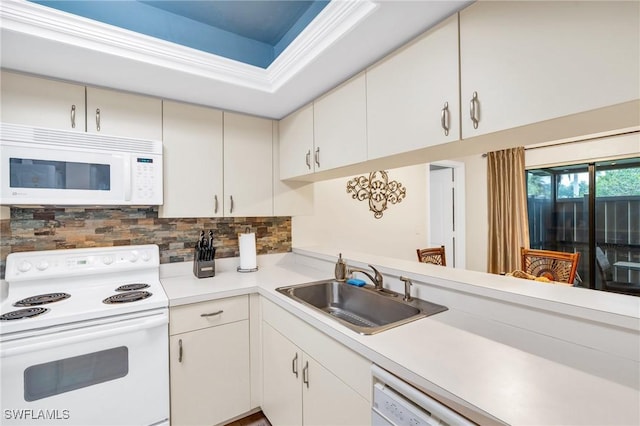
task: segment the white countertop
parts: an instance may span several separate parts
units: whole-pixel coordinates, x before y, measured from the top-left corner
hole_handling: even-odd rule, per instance
[[[531,346],[536,351],[527,351],[476,333],[479,319],[454,309],[370,336],[362,336],[275,291],[277,287],[331,278],[333,269],[317,268],[299,259],[296,254],[258,256],[259,271],[251,273],[236,272],[237,259],[221,259],[216,261],[216,277],[200,279],[193,277],[190,263],[162,265],[161,280],[172,306],[257,292],[368,359],[441,400],[481,424],[490,424],[492,420],[517,425],[640,425],[640,377],[618,380],[613,372],[608,378],[608,368],[615,369],[617,358],[584,347],[531,334]],[[614,364],[596,371],[589,371],[589,362],[581,363],[579,368],[539,355],[547,341],[578,357],[592,358],[594,363]],[[376,259],[381,264],[413,274],[424,273],[424,269],[416,268],[411,263],[391,262],[387,259]],[[636,305],[632,304],[617,307],[621,323],[627,324],[640,316],[640,311],[626,315]],[[499,291],[503,282],[481,274],[486,282],[478,288],[478,293]],[[508,331],[507,326],[487,321],[482,328],[494,337]],[[441,279],[455,280],[467,271],[434,269]],[[623,359],[619,365],[631,366],[630,371],[637,371],[637,359]],[[588,308],[607,313],[605,304]],[[320,251],[319,257],[330,256]],[[599,303],[583,301],[583,305]],[[547,291],[543,286],[535,291]],[[523,292],[532,291],[525,286]],[[534,294],[534,299],[543,295]]]

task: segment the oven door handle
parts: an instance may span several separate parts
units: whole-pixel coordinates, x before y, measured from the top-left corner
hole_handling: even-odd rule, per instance
[[[168,324],[166,315],[161,315],[140,319],[138,318],[130,320],[131,324],[113,327],[113,323],[105,324],[100,326],[112,326],[102,330],[86,331],[79,334],[74,334],[68,337],[57,337],[58,334],[49,335],[46,341],[42,341],[30,344],[24,342],[20,342],[13,347],[8,347],[14,342],[7,342],[3,344],[0,350],[0,357],[4,358],[34,352],[41,351],[56,347],[70,345],[91,340],[101,339],[126,333],[140,331],[157,327]],[[61,331],[58,335],[63,335],[66,333]],[[72,332],[78,330],[69,330]]]

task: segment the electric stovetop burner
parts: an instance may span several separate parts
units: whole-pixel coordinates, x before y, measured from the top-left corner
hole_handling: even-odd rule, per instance
[[[32,296],[18,301],[13,304],[13,306],[20,307],[35,306],[47,304],[52,303],[69,298],[70,294],[58,292],[60,293],[51,293]]]
[[[145,291],[129,291],[125,292],[111,296],[103,300],[103,303],[108,304],[113,304],[126,303],[138,301],[152,296],[152,293]]]
[[[143,283],[130,283],[132,284],[128,284],[122,285],[114,290],[120,292],[127,291],[139,290],[150,287],[148,284]]]
[[[33,308],[29,308],[13,311],[0,315],[0,320],[3,321],[15,320],[33,317],[43,314],[49,311],[49,309],[40,307]]]

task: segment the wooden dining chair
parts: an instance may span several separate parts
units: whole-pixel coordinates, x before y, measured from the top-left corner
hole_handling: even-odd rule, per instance
[[[545,277],[553,281],[573,284],[576,277],[576,273],[580,255],[580,253],[570,253],[546,250],[526,249],[521,246],[521,269],[527,273],[539,277]]]
[[[446,266],[445,247],[443,244],[443,246],[431,248],[417,249],[417,254],[419,262],[425,263],[429,263],[444,266]]]

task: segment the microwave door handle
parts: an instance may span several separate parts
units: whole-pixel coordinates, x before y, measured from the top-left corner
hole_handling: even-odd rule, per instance
[[[124,201],[131,201],[132,191],[132,173],[131,158],[129,155],[125,155],[124,160]]]

